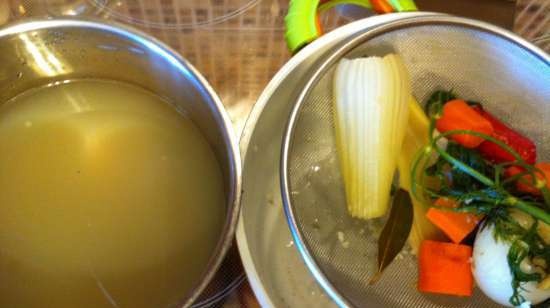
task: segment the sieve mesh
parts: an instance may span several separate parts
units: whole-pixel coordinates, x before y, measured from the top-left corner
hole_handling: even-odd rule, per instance
[[[379,282],[373,286],[368,286],[368,281],[376,271],[377,239],[386,218],[365,221],[351,218],[347,213],[344,192],[335,145],[332,108],[332,81],[335,62],[329,64],[305,94],[287,131],[285,157],[287,169],[282,169],[287,199],[285,203],[290,225],[294,227],[295,235],[304,257],[315,274],[316,266],[336,291],[336,300],[358,307],[498,307],[476,289],[473,298],[459,298],[422,294],[416,290],[417,273],[416,258],[407,246],[388,268]],[[414,96],[422,102],[436,89],[452,89],[462,97],[483,102],[490,111],[537,142],[540,161],[550,159],[549,131],[550,127],[550,63],[523,48],[518,44],[496,33],[467,26],[467,22],[441,23],[426,23],[394,28],[356,44],[344,57],[349,58],[394,52],[402,56],[412,77]]]

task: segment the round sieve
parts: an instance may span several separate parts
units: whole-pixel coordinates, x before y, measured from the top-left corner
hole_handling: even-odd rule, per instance
[[[385,271],[380,281],[371,287],[368,282],[376,270],[377,240],[385,218],[366,221],[351,218],[347,213],[344,192],[335,145],[332,108],[332,82],[334,68],[340,59],[396,53],[402,57],[411,75],[414,96],[421,102],[435,89],[452,89],[462,97],[482,102],[493,113],[536,141],[540,160],[550,160],[550,59],[547,54],[509,32],[482,22],[452,16],[436,15],[409,19],[400,19],[363,32],[345,42],[320,65],[302,90],[290,118],[284,138],[281,163],[281,185],[285,212],[296,246],[309,269],[318,282],[333,300],[341,307],[499,307],[477,290],[471,298],[457,298],[424,294],[416,291],[417,269],[415,256],[407,246]]]

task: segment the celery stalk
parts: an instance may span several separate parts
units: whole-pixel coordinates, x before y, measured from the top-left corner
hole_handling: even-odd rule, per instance
[[[334,81],[334,111],[337,147],[346,193],[347,207],[351,216],[366,219],[383,216],[389,207],[390,189],[407,126],[409,114],[409,101],[412,96],[409,75],[401,59],[392,53],[383,57],[373,57],[341,60],[336,69]]]
[[[400,187],[410,192],[411,184],[411,170],[412,164],[418,151],[428,143],[429,120],[420,106],[413,97],[409,102],[409,111],[408,125],[406,133],[398,159],[399,181]],[[410,236],[409,237],[409,243],[412,249],[416,252],[421,242],[425,239],[435,240],[444,238],[441,232],[427,219],[425,215],[429,208],[429,204],[424,204],[416,198],[412,198],[414,210],[414,218]]]

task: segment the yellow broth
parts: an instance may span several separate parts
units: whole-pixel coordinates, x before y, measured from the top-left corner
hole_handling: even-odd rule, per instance
[[[47,307],[62,308],[99,308],[103,307],[160,308],[174,303],[189,291],[203,273],[219,237],[224,218],[224,191],[221,170],[212,150],[195,125],[156,95],[129,84],[97,80],[81,80],[29,90],[0,106],[0,307],[21,308]]]

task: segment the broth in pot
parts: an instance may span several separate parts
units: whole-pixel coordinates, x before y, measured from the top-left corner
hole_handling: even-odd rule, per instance
[[[171,307],[199,281],[218,242],[225,217],[223,205],[226,201],[222,172],[213,151],[194,123],[153,93],[126,83],[91,79],[59,83],[26,91],[0,106],[0,276],[0,306],[18,308],[50,307],[61,308],[94,308],[111,307],[146,308]]]

